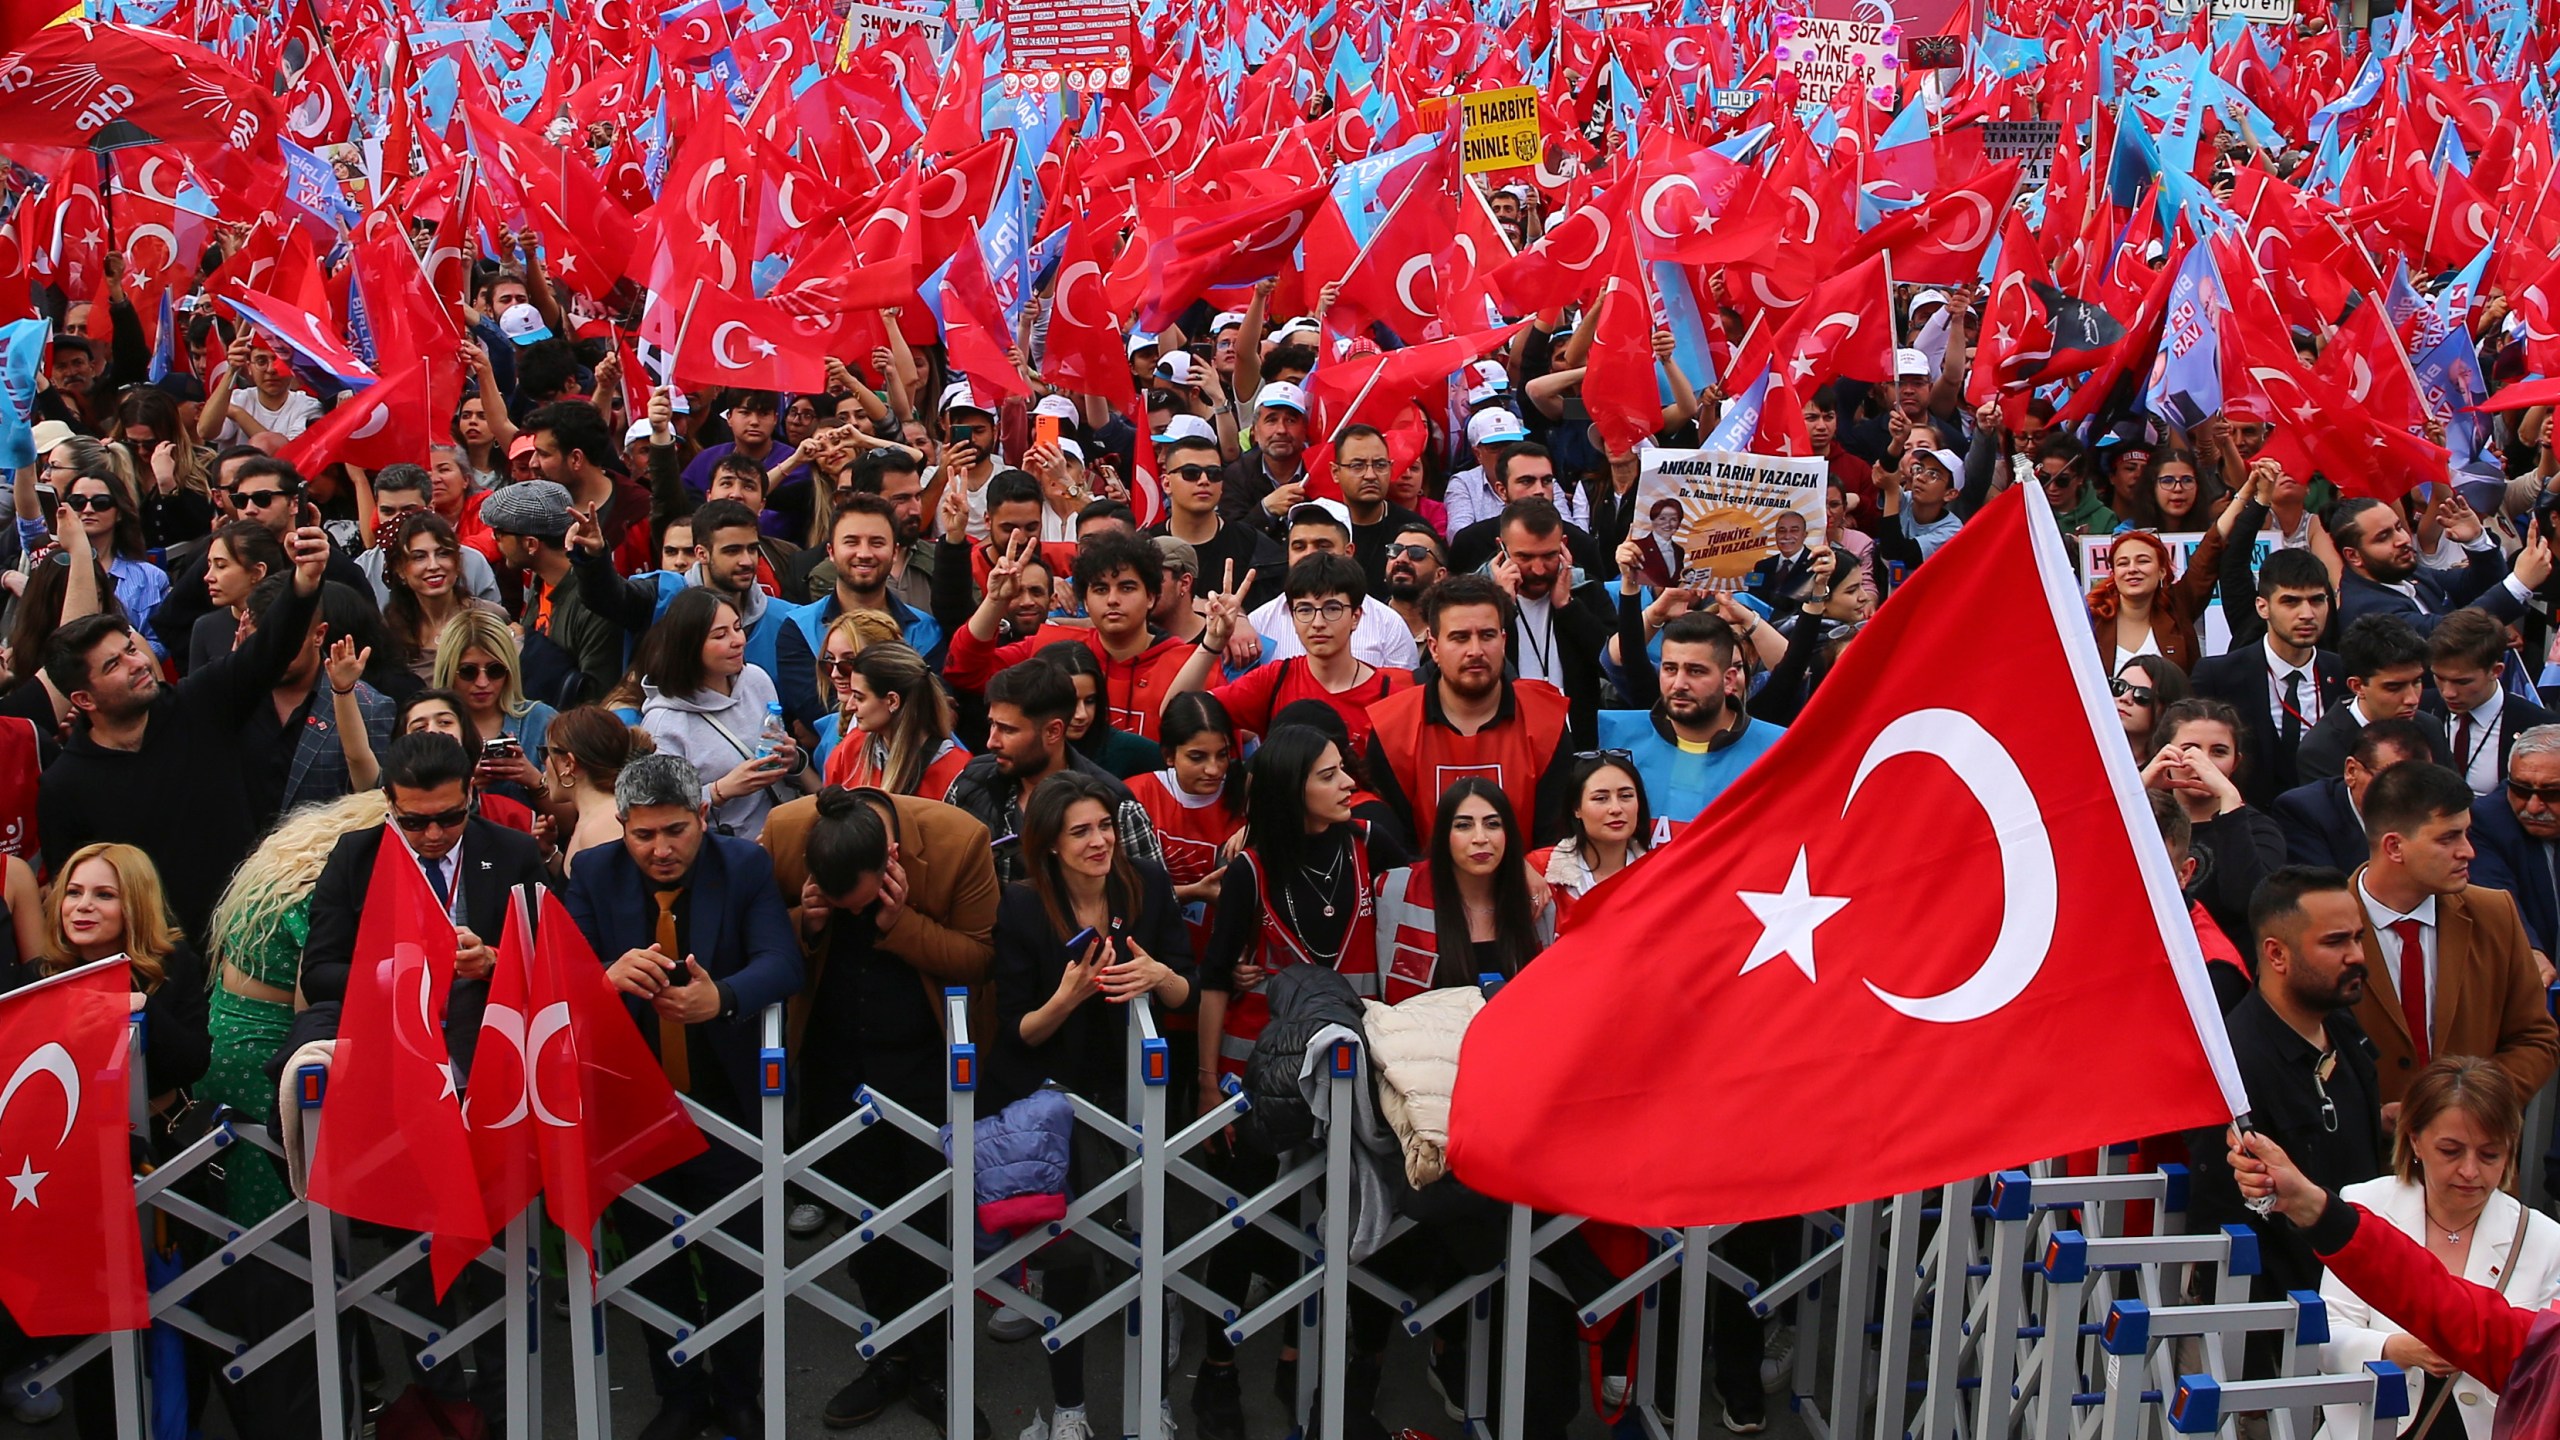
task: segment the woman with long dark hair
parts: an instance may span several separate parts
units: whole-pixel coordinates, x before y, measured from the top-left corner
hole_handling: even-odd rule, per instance
[[[1168,700],[1158,722],[1158,741],[1165,767],[1129,779],[1130,794],[1153,821],[1165,865],[1184,916],[1193,954],[1207,952],[1230,843],[1242,830],[1246,820],[1244,771],[1239,735],[1220,702],[1204,692],[1184,692]],[[1177,1113],[1189,1114],[1199,1055],[1195,1016],[1177,1014],[1166,1027],[1171,1054],[1172,1101]]]
[[[190,671],[227,653],[233,648],[242,621],[248,614],[247,599],[256,585],[270,575],[292,573],[282,544],[262,522],[239,519],[223,526],[208,539],[204,551],[204,582],[212,609],[197,618],[189,635],[184,638],[186,669]]]
[[[1514,976],[1553,939],[1553,911],[1532,904],[1522,860],[1526,837],[1505,794],[1488,780],[1468,775],[1445,788],[1434,821],[1428,862],[1387,871],[1378,881],[1376,938],[1381,998],[1390,1005],[1428,990],[1477,984],[1480,975]]]
[[[1567,837],[1553,846],[1529,853],[1530,867],[1547,880],[1560,925],[1574,901],[1648,853],[1655,825],[1647,794],[1630,754],[1621,750],[1577,754],[1570,770],[1569,787],[1573,808],[1567,813]]]
[[[151,617],[171,588],[167,573],[152,561],[143,534],[139,501],[128,457],[122,450],[77,435],[56,446],[44,460],[45,479],[56,489],[61,504],[88,538],[90,548],[113,580],[116,601],[160,659],[167,656],[164,640],[151,626]],[[14,487],[21,553],[31,557],[57,539],[52,530],[39,515],[34,485]]]
[[[401,659],[423,683],[435,673],[438,646],[449,622],[467,609],[484,609],[504,620],[503,612],[464,591],[460,541],[453,525],[431,509],[402,516],[391,534],[383,580],[391,598],[383,611]]]
[[[778,694],[762,668],[746,663],[746,632],[731,602],[714,590],[694,585],[677,596],[654,627],[660,642],[645,680],[642,722],[661,750],[684,756],[708,780],[703,798],[712,808],[714,823],[735,836],[755,838],[773,807],[813,781],[807,761],[788,737],[769,745],[761,735]]]
[[[213,452],[197,444],[193,435],[182,423],[176,401],[165,391],[146,385],[129,389],[119,398],[109,440],[124,447],[139,483],[139,506],[144,539],[149,546],[163,549],[203,537],[211,531],[216,513],[207,473]]]
[[[1077,703],[1068,720],[1067,736],[1071,749],[1124,781],[1154,768],[1158,758],[1157,749],[1141,736],[1117,729],[1109,712],[1107,681],[1099,659],[1090,647],[1078,641],[1062,641],[1044,646],[1035,654],[1062,669],[1076,689]]]
[[[1059,1086],[1116,1115],[1125,1108],[1128,1048],[1125,1003],[1146,995],[1165,1011],[1187,1009],[1194,997],[1188,940],[1171,883],[1162,866],[1128,857],[1119,846],[1115,820],[1118,796],[1099,778],[1069,770],[1052,775],[1036,786],[1024,810],[1021,847],[1028,880],[1008,887],[999,905],[990,978],[998,1011],[997,1041],[989,1070],[989,1102],[1000,1108],[1047,1086]],[[1097,1255],[1072,1236],[1046,1258],[1044,1301],[1063,1315],[1082,1310],[1095,1290]],[[1094,1431],[1085,1417],[1083,1343],[1061,1345],[1049,1358],[1057,1440],[1089,1440]],[[1117,1152],[1087,1127],[1075,1127],[1070,1160],[1070,1190],[1081,1193],[1120,1167]]]

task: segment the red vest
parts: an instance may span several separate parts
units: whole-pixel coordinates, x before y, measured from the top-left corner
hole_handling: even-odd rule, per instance
[[[1417,834],[1428,833],[1443,791],[1457,780],[1471,775],[1486,778],[1503,790],[1524,829],[1536,826],[1538,780],[1568,729],[1570,706],[1562,693],[1543,681],[1511,682],[1512,706],[1509,716],[1469,736],[1426,718],[1425,702],[1436,693],[1436,686],[1419,686],[1396,693],[1370,706],[1374,737],[1409,804]]]
[[[1432,989],[1439,953],[1435,905],[1427,863],[1389,871],[1379,882],[1376,928],[1377,960],[1385,1003],[1393,1005]]]
[[[1269,1018],[1268,977],[1289,965],[1320,963],[1325,959],[1311,951],[1289,926],[1284,912],[1275,905],[1271,886],[1254,851],[1240,851],[1236,863],[1245,863],[1254,880],[1262,914],[1254,962],[1267,973],[1263,988],[1232,992],[1221,1035],[1219,1060],[1221,1073],[1241,1075],[1255,1043]],[[1366,850],[1367,826],[1355,820],[1350,862],[1354,909],[1339,956],[1334,957],[1334,968],[1350,980],[1354,992],[1367,999],[1378,995],[1375,915]]]
[[[1163,863],[1174,886],[1193,884],[1219,869],[1220,847],[1244,824],[1244,813],[1231,807],[1223,797],[1208,805],[1191,807],[1171,792],[1163,771],[1138,775],[1127,782],[1132,796],[1151,819],[1161,843]],[[1189,902],[1184,907],[1193,956],[1205,956],[1214,917],[1214,904],[1207,902]]]

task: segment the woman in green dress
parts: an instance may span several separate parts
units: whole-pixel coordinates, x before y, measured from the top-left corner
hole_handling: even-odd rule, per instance
[[[388,809],[384,792],[372,790],[291,811],[233,876],[213,914],[209,946],[214,972],[209,1016],[213,1045],[210,1067],[195,1091],[200,1102],[226,1105],[248,1117],[271,1117],[278,1093],[265,1068],[285,1041],[295,1013],[294,990],[308,929],[308,901],[322,869],[340,837],[385,823]],[[240,1145],[224,1156],[224,1213],[242,1225],[254,1224],[289,1203],[291,1195],[278,1160],[253,1146]]]

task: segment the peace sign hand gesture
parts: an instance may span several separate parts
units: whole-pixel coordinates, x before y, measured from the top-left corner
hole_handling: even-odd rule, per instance
[[[564,538],[564,548],[573,551],[599,552],[604,549],[603,534],[599,516],[602,507],[600,503],[586,507],[570,507],[571,524]]]
[[[1220,588],[1208,597],[1208,612],[1204,618],[1204,639],[1209,650],[1222,650],[1244,618],[1243,595],[1247,584],[1235,578],[1235,562],[1230,558],[1225,564]]]
[[[1022,568],[1036,553],[1037,541],[1029,533],[1019,533],[1008,540],[1002,553],[991,566],[987,582],[987,598],[1000,606],[1010,602],[1016,593]]]

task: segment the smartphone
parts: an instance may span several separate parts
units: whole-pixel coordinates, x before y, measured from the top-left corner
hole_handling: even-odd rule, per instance
[[[521,758],[523,751],[521,743],[515,736],[502,735],[484,740],[481,749],[483,762],[494,759],[512,759]]]
[[[1088,947],[1098,940],[1108,937],[1116,938],[1124,932],[1124,922],[1115,917],[1109,924],[1107,931],[1090,926],[1084,928],[1066,942],[1066,948],[1071,956],[1081,959]]]
[[[1035,430],[1035,446],[1055,448],[1061,437],[1061,418],[1055,415],[1041,414],[1036,417]]]

